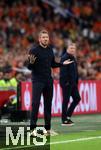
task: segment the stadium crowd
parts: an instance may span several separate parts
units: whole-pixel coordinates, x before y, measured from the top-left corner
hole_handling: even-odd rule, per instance
[[[13,83],[16,87],[16,82],[21,81],[25,81],[25,80],[29,81],[31,78],[30,71],[26,68],[27,62],[26,64],[27,55],[28,51],[32,45],[36,42],[37,36],[37,32],[44,27],[48,30],[50,34],[50,38],[54,53],[57,61],[59,61],[61,56],[65,50],[68,44],[71,40],[77,42],[77,58],[79,66],[78,68],[80,80],[91,79],[101,80],[101,30],[100,1],[92,0],[88,1],[74,0],[59,0],[55,1],[51,0],[15,0],[11,1],[5,0],[1,0],[0,3],[0,87],[7,85],[8,80],[9,82],[8,86]],[[59,69],[53,69],[53,77],[58,80],[59,77]],[[13,79],[13,82],[10,81]]]

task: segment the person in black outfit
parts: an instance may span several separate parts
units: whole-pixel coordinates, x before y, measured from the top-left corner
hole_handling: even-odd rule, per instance
[[[30,129],[33,130],[32,133],[32,135],[35,135],[34,129],[36,128],[37,121],[38,117],[38,113],[40,101],[41,94],[43,93],[44,101],[44,114],[45,124],[45,128],[48,133],[50,133],[51,125],[51,110],[53,91],[53,80],[51,76],[51,68],[58,67],[72,63],[72,61],[66,60],[65,62],[61,63],[56,63],[54,59],[54,55],[52,49],[49,45],[49,35],[47,31],[46,30],[42,30],[39,34],[39,44],[31,49],[29,52],[28,58],[29,62],[28,64],[28,68],[32,70],[32,109],[31,116]]]
[[[61,63],[65,61],[67,59],[69,59],[74,62],[69,65],[63,66],[60,68],[60,83],[62,90],[63,97],[62,108],[62,125],[72,125],[74,124],[71,119],[71,117],[75,108],[78,104],[79,103],[81,98],[80,97],[78,89],[78,74],[76,58],[75,59],[76,51],[76,47],[75,43],[71,43],[68,47],[67,51],[66,52],[61,58]],[[69,107],[68,106],[70,98],[71,95],[73,99],[73,100]]]

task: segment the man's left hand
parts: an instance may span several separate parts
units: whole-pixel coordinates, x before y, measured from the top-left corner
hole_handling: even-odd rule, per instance
[[[73,63],[75,61],[71,61],[69,58],[67,61],[66,59],[63,63],[63,65],[67,65]]]

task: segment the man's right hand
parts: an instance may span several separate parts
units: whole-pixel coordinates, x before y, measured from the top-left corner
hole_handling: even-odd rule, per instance
[[[34,64],[37,57],[34,56],[36,55],[31,54],[29,56],[28,54],[28,59],[31,64]]]

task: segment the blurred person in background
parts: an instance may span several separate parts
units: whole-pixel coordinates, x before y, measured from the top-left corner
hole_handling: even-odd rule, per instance
[[[61,118],[62,120],[62,124],[63,126],[68,125],[72,125],[74,124],[72,120],[71,121],[71,117],[73,113],[76,106],[77,106],[81,99],[78,89],[78,73],[76,57],[76,45],[75,43],[70,43],[72,44],[69,44],[66,52],[63,56],[62,55],[61,62],[63,62],[67,59],[69,59],[74,62],[67,66],[62,66],[60,69],[60,83],[62,90],[63,97],[62,106],[62,114]],[[70,101],[70,96],[72,96],[73,100],[71,104],[69,105],[71,106],[68,106]]]
[[[53,34],[52,39],[52,43],[53,49],[52,47],[55,58],[55,60],[58,62],[60,62],[61,57],[63,54],[65,50],[63,38],[61,35],[62,34]],[[53,69],[52,70],[52,77],[57,80],[59,79],[60,72],[60,68],[55,68]]]
[[[0,90],[3,90],[3,87],[5,83],[4,78],[3,80],[4,74],[2,69],[0,69]]]

